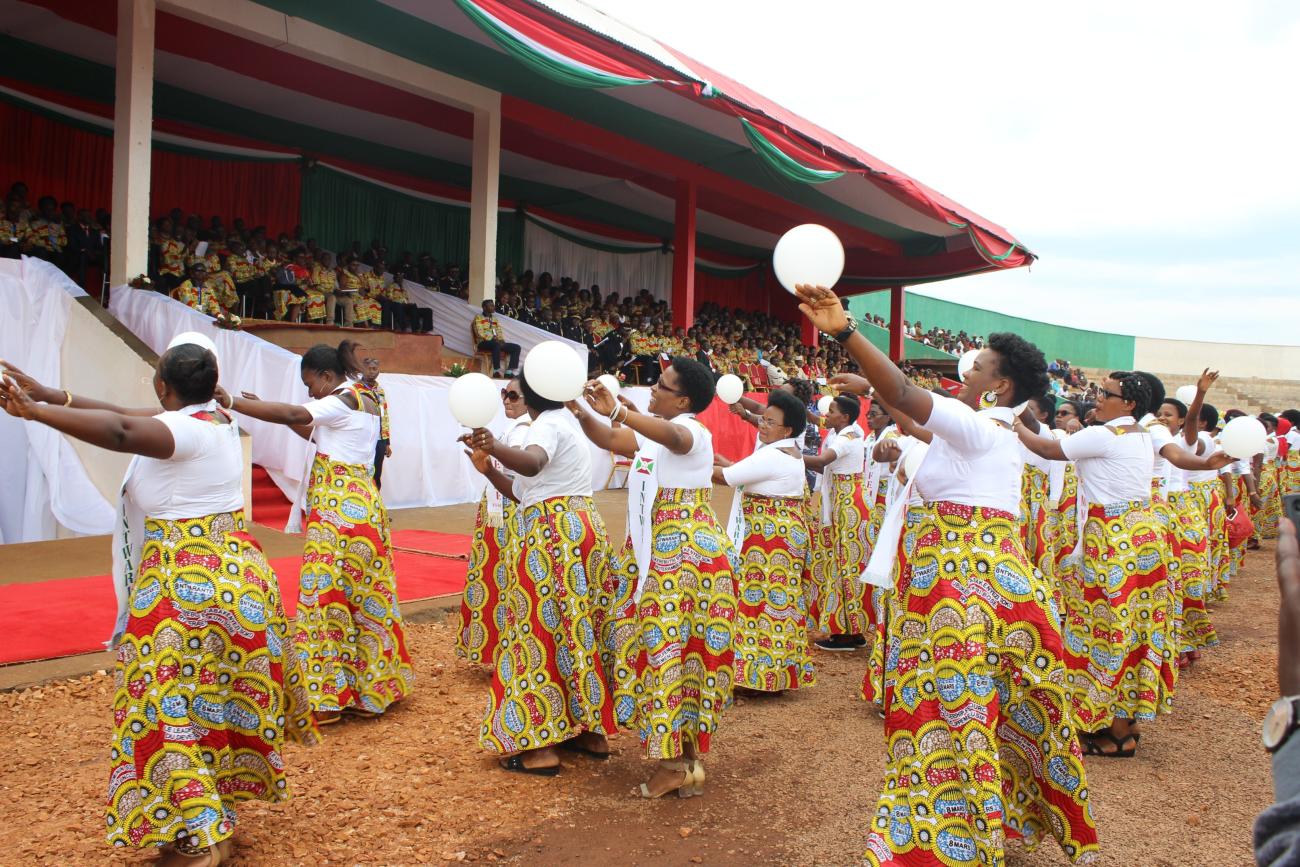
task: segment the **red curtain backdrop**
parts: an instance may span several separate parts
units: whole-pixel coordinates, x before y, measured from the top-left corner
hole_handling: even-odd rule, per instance
[[[768,314],[779,320],[789,322],[799,322],[801,318],[795,298],[784,290],[769,269],[760,269],[738,278],[728,278],[705,272],[697,268],[695,275],[695,295],[697,305],[712,302],[726,308],[736,308]]]
[[[158,216],[174,207],[206,217],[220,215],[228,227],[235,217],[243,217],[250,227],[264,224],[271,233],[290,232],[299,221],[301,193],[301,170],[298,161],[269,162],[207,157],[156,149],[152,153],[151,212]],[[112,138],[5,102],[0,102],[0,192],[7,192],[12,183],[20,180],[28,184],[31,205],[46,194],[81,207],[111,209]]]

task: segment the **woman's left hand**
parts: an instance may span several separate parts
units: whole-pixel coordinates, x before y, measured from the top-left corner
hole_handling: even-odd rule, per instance
[[[841,373],[831,378],[829,383],[837,392],[865,395],[871,390],[871,383],[865,378],[855,374]]]
[[[847,328],[848,320],[840,298],[831,290],[825,287],[799,283],[796,287],[796,293],[800,301],[799,309],[820,331],[832,335],[838,334]]]
[[[62,402],[64,395],[60,390],[47,387],[39,383],[32,377],[6,361],[0,359],[0,373],[8,377],[34,401],[43,402]]]
[[[616,406],[615,398],[603,384],[597,380],[590,380],[584,385],[583,393],[588,403],[596,413],[609,418]]]
[[[9,415],[24,419],[35,419],[38,405],[29,394],[12,379],[6,377],[0,381],[0,404]]]
[[[490,454],[493,450],[495,446],[495,438],[491,431],[485,428],[477,428],[472,431],[469,439],[469,443],[474,450]]]

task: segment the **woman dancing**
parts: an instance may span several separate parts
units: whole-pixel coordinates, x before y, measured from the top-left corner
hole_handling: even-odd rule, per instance
[[[1095,859],[1099,851],[1088,799],[1089,790],[1069,709],[1060,637],[1048,590],[1025,555],[1018,527],[1022,464],[1019,444],[1011,431],[1012,407],[1048,388],[1047,364],[1039,350],[1012,334],[991,334],[955,400],[938,396],[911,384],[894,364],[848,323],[838,296],[823,287],[799,286],[800,310],[821,330],[842,343],[881,398],[929,430],[934,438],[912,482],[922,504],[909,509],[906,530],[888,519],[878,543],[900,552],[885,685],[886,779],[869,835],[865,860],[871,864],[1002,864],[1007,837],[1020,837],[1032,848],[1046,834],[1054,835],[1072,862]]]
[[[489,484],[480,499],[455,644],[456,654],[490,673],[494,668],[494,654],[500,638],[500,612],[498,607],[508,582],[506,572],[513,568],[517,551],[510,547],[518,538],[516,501]],[[506,418],[513,422],[503,437],[505,445],[516,448],[523,447],[532,420],[526,411],[517,377],[511,380],[501,392]]]
[[[378,716],[409,693],[415,681],[397,598],[387,515],[372,473],[380,422],[378,405],[355,383],[361,374],[354,341],[343,340],[337,348],[322,344],[310,348],[301,361],[301,378],[313,400],[301,405],[264,401],[249,393],[230,399],[228,405],[237,412],[263,421],[290,426],[299,436],[313,441],[317,449],[305,485],[308,511],[296,621],[307,653],[302,662],[312,705],[319,724],[337,723],[343,712],[365,717]],[[295,503],[291,526],[295,524],[302,499]]]
[[[675,791],[681,798],[701,793],[705,774],[703,760],[733,690],[734,651],[733,629],[737,608],[734,549],[719,525],[710,503],[714,458],[711,433],[694,417],[713,401],[715,385],[710,370],[697,362],[677,356],[652,387],[647,414],[614,400],[600,383],[589,383],[584,394],[593,411],[622,426],[610,428],[586,411],[578,415],[584,432],[599,447],[633,458],[628,501],[631,550],[619,558],[627,599],[606,639],[618,656],[615,675],[622,700],[634,705],[643,746],[660,765],[640,790],[642,797],[656,798]]]
[[[852,650],[862,646],[873,619],[870,607],[870,586],[859,581],[869,554],[866,532],[872,509],[864,485],[866,437],[857,422],[860,412],[860,401],[855,395],[841,394],[833,399],[825,417],[830,433],[819,455],[803,457],[808,469],[822,471],[820,520],[813,537],[813,572],[819,579],[818,587],[810,589],[811,614],[817,627],[830,633],[830,637],[817,642],[818,646],[830,650]]]
[[[735,463],[717,454],[714,458],[713,483],[736,487],[728,530],[733,544],[740,556],[736,577],[738,606],[735,622],[735,689],[775,694],[815,684],[814,668],[808,651],[807,616],[804,586],[808,573],[809,535],[805,519],[805,461],[800,450],[807,410],[796,396],[778,390],[770,393],[759,427],[760,446],[753,454]]]
[[[476,467],[503,496],[516,499],[519,540],[507,549],[512,555],[500,604],[504,613],[480,741],[482,748],[506,756],[498,762],[504,770],[554,777],[561,769],[557,747],[605,760],[609,754],[607,736],[615,733],[614,698],[601,656],[611,577],[609,547],[604,525],[592,499],[590,450],[567,419],[564,405],[538,395],[522,373],[516,379],[530,422],[522,445],[510,446],[485,429],[477,429],[468,437]]]
[[[123,485],[122,532],[115,541],[114,583],[118,594],[118,617],[110,645],[117,649],[106,837],[116,847],[163,847],[162,867],[212,867],[231,855],[237,803],[244,800],[283,801],[289,797],[282,756],[286,738],[312,744],[317,740],[289,623],[281,605],[278,580],[246,527],[241,479],[243,462],[237,424],[213,399],[219,371],[208,338],[187,333],[162,355],[152,384],[163,409],[125,409],[41,385],[12,366],[3,365],[0,404],[10,415],[37,422],[104,449],[134,454]]]

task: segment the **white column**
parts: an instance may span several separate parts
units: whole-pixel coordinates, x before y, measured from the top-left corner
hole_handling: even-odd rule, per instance
[[[147,271],[148,252],[151,157],[152,99],[154,78],[155,0],[119,0],[116,51],[116,96],[115,100],[110,285],[120,285]]]
[[[498,219],[501,114],[498,94],[494,107],[474,111],[474,127],[470,213],[469,302],[475,305],[495,297],[497,228]]]

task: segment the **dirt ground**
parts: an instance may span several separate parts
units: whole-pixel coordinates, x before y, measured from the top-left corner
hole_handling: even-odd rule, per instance
[[[726,715],[708,762],[709,779],[703,799],[642,801],[633,792],[652,770],[631,733],[616,737],[610,762],[566,756],[562,774],[552,780],[507,774],[476,746],[488,678],[453,657],[451,618],[409,625],[409,639],[419,678],[413,696],[380,720],[350,721],[328,729],[321,747],[286,749],[293,800],[240,806],[235,865],[405,865],[468,862],[543,865],[614,863],[621,865],[845,865],[857,863],[882,776],[882,723],[856,695],[866,660],[859,654],[817,654],[818,685],[780,698],[741,699]],[[1276,596],[1271,545],[1251,555],[1227,602],[1213,615],[1223,643],[1181,681],[1174,715],[1147,727],[1141,751],[1134,760],[1090,760],[1088,767],[1094,809],[1107,865],[1251,865],[1250,830],[1254,816],[1271,800],[1270,766],[1258,740],[1259,724],[1275,693]],[[112,673],[105,672],[0,694],[0,739],[9,758],[0,766],[0,864],[96,865],[149,862],[151,853],[110,851],[102,840]],[[1012,865],[1065,864],[1054,843],[1032,853],[1010,852]],[[601,506],[614,519],[612,498]]]

